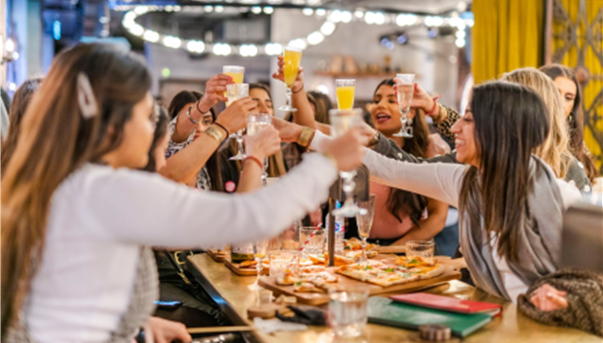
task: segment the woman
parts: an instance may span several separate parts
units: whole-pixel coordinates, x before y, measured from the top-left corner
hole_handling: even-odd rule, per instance
[[[553,82],[543,73],[534,68],[521,68],[508,73],[504,74],[502,79],[508,81],[524,85],[534,90],[541,96],[548,108],[550,119],[550,125],[549,134],[545,142],[533,152],[549,165],[553,170],[557,177],[573,183],[580,190],[590,192],[590,182],[584,170],[577,159],[572,156],[569,150],[569,141],[563,108],[560,96]]]
[[[29,104],[34,93],[40,86],[42,79],[29,79],[24,82],[16,91],[13,98],[13,102],[9,112],[10,127],[7,138],[2,144],[1,155],[1,173],[3,176],[7,165],[15,149],[18,139],[23,116]]]
[[[559,64],[549,64],[538,69],[551,78],[557,87],[562,97],[564,113],[569,125],[570,143],[570,149],[572,153],[582,164],[591,182],[597,177],[597,170],[590,153],[584,142],[584,117],[582,107],[582,95],[580,86],[573,72],[568,68]]]
[[[429,199],[422,196],[385,186],[376,182],[370,182],[370,192],[375,194],[375,213],[369,239],[373,242],[383,245],[403,245],[410,240],[429,240],[433,238],[444,228],[448,211],[448,205],[433,199]],[[392,79],[386,79],[376,87],[370,112],[375,128],[387,138],[396,142],[400,148],[413,155],[422,158],[429,158],[451,152],[448,146],[437,134],[429,134],[423,110],[412,110],[408,117],[413,120],[413,138],[409,139],[393,136],[401,129],[401,116],[393,87],[396,82]],[[390,158],[397,158],[394,153]]]
[[[251,241],[264,237],[273,237],[294,220],[326,199],[329,187],[336,180],[337,167],[349,171],[360,165],[362,140],[357,130],[327,145],[327,155],[311,154],[293,171],[276,185],[245,196],[232,196],[194,191],[158,176],[135,170],[146,166],[153,137],[151,78],[143,62],[134,55],[104,44],[81,44],[56,56],[45,80],[28,109],[22,128],[27,134],[21,136],[3,179],[1,192],[2,340],[8,342],[36,341],[41,342],[85,341],[92,342],[130,342],[133,335],[146,321],[153,309],[157,293],[156,273],[151,251],[144,246],[204,246]],[[218,145],[226,136],[217,125],[212,125],[204,133]],[[244,166],[260,173],[261,167],[252,157]],[[273,135],[275,130],[266,127],[259,135]],[[248,151],[256,160],[264,157],[259,152]],[[224,92],[225,86],[217,86],[214,90]]]

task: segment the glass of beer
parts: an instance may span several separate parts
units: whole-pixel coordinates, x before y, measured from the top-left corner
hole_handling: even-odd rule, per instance
[[[337,104],[339,110],[345,110],[352,109],[354,104],[355,84],[355,79],[336,79],[336,84]]]
[[[287,99],[286,105],[279,107],[279,110],[289,112],[294,112],[298,110],[292,107],[291,106],[292,88],[298,74],[302,55],[302,49],[295,47],[291,47],[284,48],[284,81],[287,87],[286,93]]]
[[[243,83],[244,75],[245,68],[241,66],[223,66],[223,74],[227,75],[232,77],[233,81],[235,84],[239,84]],[[225,91],[224,96],[226,97],[229,95]],[[227,106],[230,105],[230,100],[228,103],[227,101]]]

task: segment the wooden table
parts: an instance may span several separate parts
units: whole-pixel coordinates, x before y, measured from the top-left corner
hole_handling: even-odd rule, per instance
[[[602,338],[573,329],[560,328],[543,325],[536,322],[517,311],[516,305],[491,296],[475,288],[458,281],[452,281],[447,284],[433,289],[429,292],[466,299],[504,304],[503,316],[495,319],[484,328],[462,341],[469,343],[485,342],[492,343],[585,343],[589,342],[602,343]],[[247,318],[247,308],[253,305],[256,300],[256,293],[248,290],[247,286],[255,282],[255,277],[243,277],[235,275],[221,263],[214,262],[207,254],[199,254],[188,258],[188,266],[198,280],[231,319],[235,325],[253,325]],[[306,342],[311,343],[346,342],[368,342],[372,343],[399,342],[420,342],[417,332],[373,324],[368,324],[365,330],[364,336],[357,339],[342,340],[333,338],[331,330],[325,327],[310,327],[308,331],[286,332],[280,332],[269,334],[254,331],[255,341],[259,342],[282,343]],[[451,342],[461,342],[457,338]]]

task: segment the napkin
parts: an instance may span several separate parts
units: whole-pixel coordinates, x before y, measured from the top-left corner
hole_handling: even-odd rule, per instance
[[[303,331],[309,328],[305,325],[301,324],[284,322],[278,319],[270,319],[266,320],[256,317],[254,320],[254,324],[257,329],[261,331],[266,333],[270,333],[278,331]]]

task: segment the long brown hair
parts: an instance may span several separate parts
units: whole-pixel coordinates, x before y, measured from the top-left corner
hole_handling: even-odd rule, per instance
[[[388,211],[401,222],[404,214],[408,214],[414,225],[418,226],[426,207],[428,203],[428,199],[423,196],[391,187],[388,195],[387,204]],[[424,114],[421,110],[417,110],[412,124],[413,130],[413,137],[408,139],[404,139],[403,150],[417,157],[423,158],[427,158],[427,150],[429,142],[429,132]],[[380,87],[385,85],[393,87],[395,84],[395,79],[385,79],[377,86],[374,93],[376,94]]]
[[[32,98],[34,93],[39,87],[42,80],[41,78],[26,80],[17,90],[14,95],[12,105],[10,108],[9,117],[10,125],[7,138],[2,144],[1,153],[1,173],[3,176],[7,165],[16,147],[20,129],[24,114]]]
[[[546,140],[550,129],[549,117],[546,105],[537,93],[531,89],[521,85],[502,81],[494,81],[474,87],[471,108],[473,115],[476,149],[480,162],[479,168],[472,166],[465,173],[459,198],[459,210],[462,222],[467,218],[474,229],[471,233],[477,242],[489,241],[493,233],[498,239],[497,254],[514,263],[518,258],[517,244],[522,238],[518,229],[524,224],[528,211],[528,197],[534,185],[534,179],[531,175],[530,166],[532,151]],[[485,234],[481,233],[483,226]]]
[[[573,107],[568,120],[570,140],[570,151],[583,165],[587,175],[592,183],[598,175],[596,167],[591,157],[587,152],[584,145],[584,116],[582,104],[582,91],[574,73],[568,67],[558,64],[549,64],[538,69],[554,81],[558,77],[564,77],[572,80],[576,87],[576,96],[574,99]]]
[[[81,44],[58,55],[53,62],[47,77],[33,98],[26,112],[17,145],[2,181],[1,194],[2,211],[1,216],[1,316],[2,338],[18,314],[29,288],[30,282],[41,262],[45,241],[47,220],[52,196],[61,183],[73,172],[88,162],[101,162],[102,156],[118,147],[123,139],[124,125],[131,119],[133,106],[145,98],[152,81],[142,59],[105,44]],[[98,114],[88,119],[84,118],[78,102],[78,79],[79,75],[88,76],[98,109]]]
[[[194,91],[188,91],[184,90],[175,95],[168,106],[168,110],[170,119],[175,118],[187,104],[198,102],[203,96],[202,93]],[[222,179],[222,173],[221,168],[222,158],[217,149],[210,157],[206,163],[211,183],[211,188],[213,191],[224,192],[224,187]],[[216,115],[213,107],[209,109],[212,116],[212,122],[216,121]]]
[[[564,179],[569,168],[572,158],[569,148],[568,128],[565,119],[561,97],[557,88],[553,82],[543,73],[531,67],[517,69],[503,75],[503,80],[524,85],[537,92],[541,97],[547,106],[550,120],[549,134],[546,140],[538,147],[533,152],[545,161],[553,170],[558,178]]]

